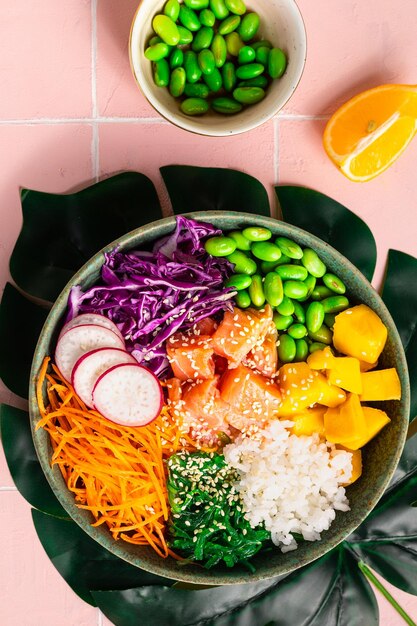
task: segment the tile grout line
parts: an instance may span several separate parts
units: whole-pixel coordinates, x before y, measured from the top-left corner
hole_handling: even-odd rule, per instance
[[[92,117],[70,118],[49,118],[15,119],[4,119],[0,120],[0,125],[35,125],[74,124],[112,123],[116,124],[120,123],[159,124],[170,124],[167,120],[157,117],[144,117],[140,118],[132,117],[109,117],[96,115]],[[292,115],[278,115],[272,120],[295,121],[327,121],[331,116],[314,116]]]
[[[97,622],[97,626],[104,626],[103,618],[103,614],[99,608],[97,609],[98,613]]]
[[[0,486],[0,492],[16,492],[18,491],[16,487],[14,486]]]
[[[93,121],[92,126],[92,144],[91,148],[92,152],[92,173],[97,183],[99,177],[99,130],[97,121],[98,117],[97,84],[97,6],[98,0],[92,0],[91,7],[91,75],[92,117]]]
[[[279,120],[278,118],[274,120],[274,142],[275,146],[274,155],[274,169],[275,185],[279,184],[279,157],[280,153],[279,136]]]

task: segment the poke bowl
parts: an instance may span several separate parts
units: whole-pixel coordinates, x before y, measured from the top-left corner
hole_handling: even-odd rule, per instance
[[[66,512],[96,542],[129,563],[162,577],[199,585],[239,584],[285,575],[325,554],[352,533],[373,509],[389,484],[404,445],[408,427],[409,387],[406,360],[398,333],[385,305],[367,280],[346,258],[317,237],[276,219],[235,212],[206,211],[162,219],[126,234],[99,252],[71,279],[54,304],[42,330],[33,359],[29,395],[29,407],[34,444],[46,478]]]

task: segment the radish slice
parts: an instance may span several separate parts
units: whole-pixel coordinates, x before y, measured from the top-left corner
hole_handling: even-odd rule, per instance
[[[88,352],[80,357],[75,364],[72,373],[72,384],[77,394],[84,403],[90,408],[94,407],[92,395],[93,388],[97,380],[104,372],[112,367],[123,363],[136,364],[137,360],[124,350],[116,348],[100,348]]]
[[[105,372],[97,381],[93,390],[93,400],[96,410],[108,419],[118,424],[126,426],[144,426],[154,420],[160,413],[163,403],[163,394],[161,386],[157,378],[149,370],[138,364],[123,364],[114,366]]]
[[[77,326],[84,325],[94,325],[101,326],[107,328],[115,333],[123,339],[123,336],[116,324],[106,317],[104,315],[92,313],[87,313],[76,316],[64,325],[60,333],[60,337],[68,330]]]
[[[55,361],[62,375],[67,381],[71,381],[71,376],[73,368],[78,359],[84,354],[96,348],[107,347],[125,349],[124,341],[116,334],[111,330],[102,326],[92,325],[80,325],[66,331],[58,340],[55,353]]]

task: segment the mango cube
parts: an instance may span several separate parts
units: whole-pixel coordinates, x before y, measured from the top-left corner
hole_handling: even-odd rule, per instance
[[[345,390],[358,394],[362,394],[362,383],[359,360],[353,357],[337,357],[332,360],[327,373],[329,382],[334,385],[338,386]]]
[[[360,396],[361,401],[373,401],[396,400],[401,399],[401,384],[397,372],[395,368],[388,368],[390,369],[378,370],[361,374],[362,384],[362,392]]]
[[[350,393],[344,403],[335,408],[329,408],[324,416],[324,422],[326,439],[331,442],[345,444],[350,441],[359,439],[367,436],[367,427],[362,407],[357,394]]]
[[[348,356],[355,357],[368,363],[373,363],[377,361],[385,345],[387,337],[387,329],[377,314],[367,306],[362,304],[357,306],[350,308],[338,314],[335,319],[333,339],[333,343],[337,351]]]
[[[310,436],[316,432],[320,435],[324,435],[324,414],[327,410],[326,407],[317,407],[308,409],[300,413],[291,416],[291,421],[295,423],[291,430],[292,434],[299,436]]]
[[[321,370],[328,369],[331,367],[334,357],[334,356],[329,346],[321,350],[316,351],[309,355],[307,359],[307,363],[311,369],[316,370]]]
[[[344,443],[351,450],[357,450],[365,445],[386,425],[391,421],[387,414],[384,411],[370,407],[362,407],[367,429],[366,435]]]
[[[338,444],[337,448],[344,450],[348,452],[351,452],[352,456],[352,474],[350,478],[346,483],[342,483],[343,486],[347,486],[352,484],[354,482],[361,476],[362,472],[362,455],[360,450],[352,450],[347,447]]]

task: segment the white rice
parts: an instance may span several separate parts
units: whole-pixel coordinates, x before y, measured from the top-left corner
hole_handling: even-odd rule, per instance
[[[349,504],[345,490],[341,485],[349,480],[352,473],[352,454],[335,448],[330,442],[321,442],[318,435],[306,436],[291,435],[288,429],[293,422],[274,420],[268,427],[258,433],[259,437],[251,438],[242,435],[224,449],[224,455],[228,463],[238,471],[240,479],[235,486],[241,497],[246,517],[253,528],[263,523],[266,529],[271,532],[271,540],[284,552],[296,549],[298,544],[291,533],[298,533],[307,541],[321,540],[321,532],[328,529],[335,518],[336,511],[349,511]]]

